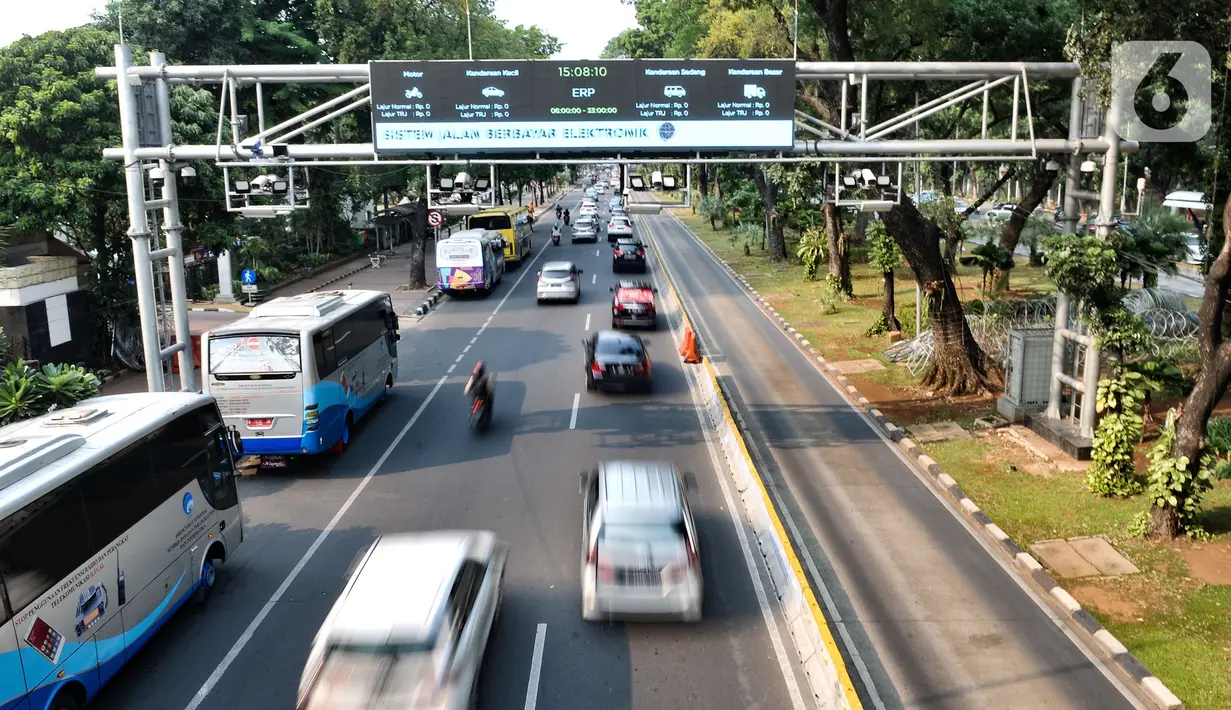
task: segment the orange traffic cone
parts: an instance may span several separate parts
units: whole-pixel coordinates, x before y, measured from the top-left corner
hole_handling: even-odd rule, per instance
[[[686,332],[682,357],[685,364],[698,364],[702,361],[697,351],[696,339],[695,334],[690,328]]]
[[[695,338],[692,329],[686,327],[684,338],[679,347],[678,354],[682,357],[684,357],[688,351],[690,341]]]

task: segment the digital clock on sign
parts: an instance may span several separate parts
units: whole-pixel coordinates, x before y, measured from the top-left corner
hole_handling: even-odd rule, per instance
[[[599,78],[608,76],[608,67],[599,65],[593,66],[585,65],[565,66],[563,65],[558,67],[559,77],[568,77],[587,78],[594,77]]]

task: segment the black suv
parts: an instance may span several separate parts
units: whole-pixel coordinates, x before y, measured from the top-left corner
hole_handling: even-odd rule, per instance
[[[652,388],[652,367],[645,341],[633,334],[609,330],[603,330],[595,333],[582,341],[585,356],[586,386],[589,391],[615,388],[631,391],[651,392]]]
[[[640,273],[647,273],[647,263],[644,245],[633,237],[621,237],[613,244],[612,263],[613,272],[618,272],[630,269]]]

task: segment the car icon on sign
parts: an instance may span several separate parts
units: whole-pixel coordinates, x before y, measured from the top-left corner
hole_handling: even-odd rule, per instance
[[[664,96],[672,98],[683,97],[687,96],[684,87],[676,85],[678,86],[666,86],[664,89]]]
[[[406,98],[423,98],[423,94],[418,87],[413,87],[406,91],[405,94]]]
[[[506,94],[504,91],[496,87],[487,87],[482,90],[483,97],[491,98],[502,97]]]

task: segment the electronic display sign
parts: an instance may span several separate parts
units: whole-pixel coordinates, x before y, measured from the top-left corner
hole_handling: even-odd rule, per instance
[[[374,145],[378,154],[461,153],[532,151],[558,153],[616,150],[623,152],[785,149],[794,146],[795,63],[791,60],[720,60],[622,60],[596,61],[514,60],[454,61],[376,61],[370,63]]]

